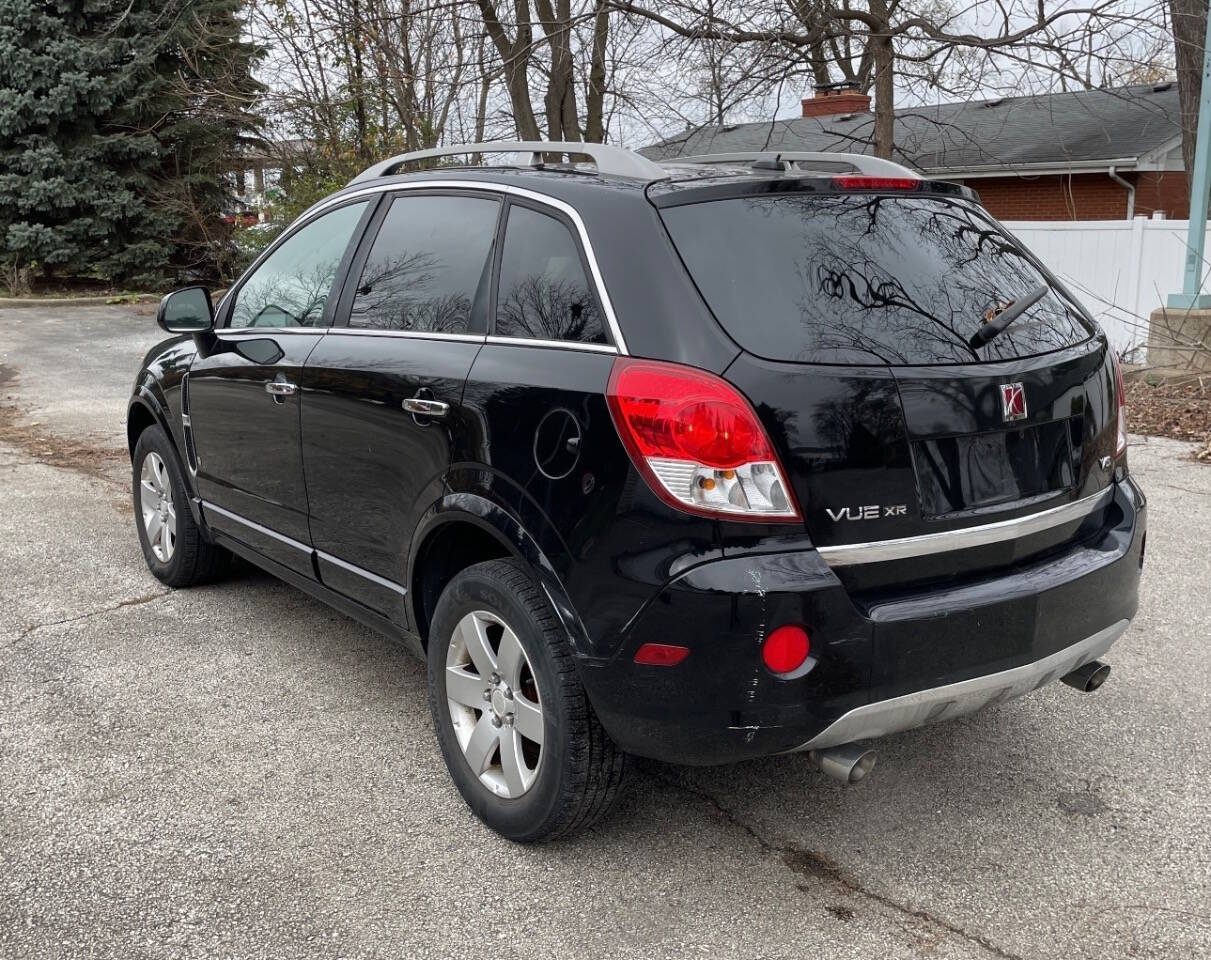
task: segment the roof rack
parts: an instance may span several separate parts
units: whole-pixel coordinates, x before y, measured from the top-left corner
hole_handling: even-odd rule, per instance
[[[597,143],[526,141],[503,141],[448,146],[411,152],[395,156],[370,166],[350,182],[356,183],[389,175],[398,167],[406,163],[437,158],[482,153],[517,153],[519,165],[541,167],[544,163],[544,155],[557,154],[582,155],[590,157],[595,163],[599,173],[648,181],[668,178],[668,171],[656,163],[626,149]]]
[[[814,168],[834,171],[841,168],[872,176],[921,179],[921,175],[907,167],[884,159],[854,153],[763,151],[713,154],[668,158],[660,162],[665,165],[688,164],[708,165],[764,162],[769,163],[781,163],[785,171]]]

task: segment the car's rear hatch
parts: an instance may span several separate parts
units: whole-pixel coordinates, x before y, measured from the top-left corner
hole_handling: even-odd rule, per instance
[[[721,189],[672,191],[656,199],[673,242],[716,318],[744,351],[724,375],[748,395],[778,448],[812,540],[855,587],[973,574],[1058,547],[1099,521],[1113,471],[1117,420],[1114,362],[1104,338],[1071,295],[973,201],[922,187],[896,192],[804,190],[749,183],[730,195]],[[1014,322],[984,345],[972,346],[969,339],[998,312],[1034,298]]]

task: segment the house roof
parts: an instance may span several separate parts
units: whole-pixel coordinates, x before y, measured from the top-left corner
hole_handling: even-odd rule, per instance
[[[896,111],[895,128],[896,160],[931,174],[1009,170],[1107,168],[1117,160],[1121,166],[1132,166],[1138,159],[1167,148],[1181,137],[1177,83],[1158,84],[903,108]],[[873,152],[873,113],[788,119],[734,125],[700,127],[638,151],[656,160],[700,154],[770,150]]]

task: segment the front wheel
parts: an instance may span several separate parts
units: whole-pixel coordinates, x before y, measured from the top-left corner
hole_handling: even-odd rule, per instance
[[[193,519],[187,499],[187,493],[170,440],[160,426],[150,426],[139,436],[132,459],[132,495],[138,536],[149,569],[159,580],[172,587],[187,587],[211,581],[222,575],[230,566],[231,554],[223,548],[208,542]]]
[[[456,786],[474,813],[496,832],[519,843],[553,839],[590,825],[609,810],[621,787],[627,759],[603,730],[581,685],[567,640],[545,596],[519,562],[510,559],[477,564],[458,574],[441,593],[429,633],[428,664],[430,703],[440,748]]]

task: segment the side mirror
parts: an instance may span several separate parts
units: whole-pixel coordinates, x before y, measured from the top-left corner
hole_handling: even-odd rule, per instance
[[[214,324],[214,312],[209,292],[206,288],[196,286],[176,290],[163,297],[157,310],[157,324],[167,332],[177,334],[192,334],[201,333],[211,330]]]

